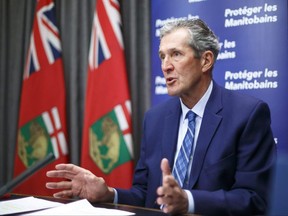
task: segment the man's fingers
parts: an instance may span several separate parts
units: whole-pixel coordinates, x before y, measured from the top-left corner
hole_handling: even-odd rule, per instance
[[[168,186],[167,185],[170,187],[174,187],[179,185],[178,184],[174,177],[173,176],[171,172],[171,169],[169,165],[169,161],[165,158],[163,158],[161,162],[161,168],[163,179],[162,183],[163,187],[164,185]]]
[[[159,197],[164,196],[165,192],[164,194],[164,190],[162,186],[158,187],[156,191],[158,196],[161,196]]]
[[[62,176],[64,175],[59,172],[54,170],[52,171],[47,171],[46,174],[47,177],[53,177],[51,178],[58,177],[64,177]]]
[[[163,186],[167,184],[171,187],[174,187],[178,185],[177,182],[171,173],[171,169],[169,165],[169,161],[165,158],[163,158],[161,162],[161,168],[163,179],[162,186],[163,184]]]
[[[157,197],[157,200],[156,200],[159,205],[166,204],[164,205],[168,204],[171,204],[172,202],[172,196],[165,195],[164,197],[164,195],[162,196]]]
[[[163,158],[161,162],[161,167],[160,165],[162,173],[164,179],[164,176],[171,175],[171,171],[168,160],[165,158]]]
[[[69,198],[73,197],[73,194],[71,190],[68,190],[59,192],[53,194],[53,197],[58,198]]]
[[[47,182],[49,183],[46,183],[46,188],[51,189],[56,189],[57,187],[56,183],[51,182]]]
[[[61,163],[63,164],[58,164],[55,166],[56,170],[64,170],[72,172],[77,173],[84,170],[84,169],[76,165],[72,164],[67,164]]]
[[[165,205],[164,204],[162,211],[165,213],[171,213],[173,210],[174,206],[172,205],[167,205],[169,204]]]
[[[67,181],[63,181],[61,182],[50,182],[46,183],[46,187],[49,189],[71,189],[72,187],[72,183]]]
[[[46,176],[52,178],[65,178],[71,180],[74,178],[75,174],[67,171],[57,170],[51,170],[53,171],[48,171],[46,172]]]

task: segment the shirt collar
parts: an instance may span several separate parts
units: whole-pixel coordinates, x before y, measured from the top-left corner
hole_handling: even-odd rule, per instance
[[[213,86],[213,82],[211,81],[208,88],[205,93],[202,97],[191,110],[192,111],[198,116],[202,118],[204,113],[205,107],[211,94]],[[183,122],[187,113],[190,109],[186,106],[183,103],[181,99],[180,100],[182,112],[182,118],[181,116],[182,122]]]

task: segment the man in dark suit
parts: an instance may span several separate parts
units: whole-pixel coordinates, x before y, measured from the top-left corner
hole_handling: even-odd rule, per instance
[[[53,195],[59,197],[79,196],[94,202],[104,201],[157,208],[161,207],[164,212],[175,214],[189,213],[227,215],[241,215],[264,214],[267,206],[269,184],[271,177],[271,172],[275,159],[275,145],[270,125],[270,112],[267,104],[260,100],[231,91],[225,89],[219,86],[213,81],[212,74],[213,67],[219,51],[219,43],[217,38],[205,23],[199,19],[184,21],[179,21],[167,24],[161,30],[159,52],[162,70],[167,84],[168,94],[175,97],[151,109],[145,114],[140,158],[136,167],[133,184],[131,190],[115,189],[107,186],[102,178],[96,176],[89,171],[71,164],[61,164],[56,166],[56,170],[47,172],[48,177],[64,177],[73,181],[53,183],[47,183],[47,188],[63,190]],[[191,111],[195,114],[191,143],[192,154],[185,157],[188,161],[184,182],[180,182],[174,173],[178,157],[187,129],[191,130],[185,115]]]

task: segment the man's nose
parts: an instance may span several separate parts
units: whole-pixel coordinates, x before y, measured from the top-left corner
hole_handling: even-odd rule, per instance
[[[169,72],[173,70],[173,65],[170,58],[168,57],[164,57],[166,58],[162,60],[162,71],[165,72]]]

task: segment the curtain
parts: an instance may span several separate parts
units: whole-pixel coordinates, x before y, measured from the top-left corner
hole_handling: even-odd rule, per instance
[[[19,104],[24,64],[30,36],[35,8],[36,4],[36,0],[1,0],[0,3],[0,187],[13,178],[13,167],[15,148],[16,144]],[[60,33],[62,46],[62,54],[64,65],[64,73],[66,89],[66,93],[68,136],[70,147],[70,152],[71,162],[75,164],[80,164],[81,145],[87,75],[88,54],[91,32],[93,16],[96,0],[55,0],[55,4],[57,12],[56,16]],[[133,134],[135,163],[139,157],[142,123],[144,113],[150,106],[150,44],[149,40],[150,36],[150,0],[137,1],[133,0],[121,0],[120,2],[122,17],[122,22],[128,77],[130,87],[132,107]]]

